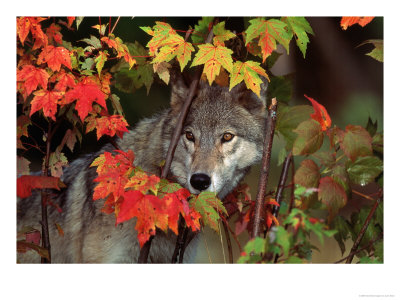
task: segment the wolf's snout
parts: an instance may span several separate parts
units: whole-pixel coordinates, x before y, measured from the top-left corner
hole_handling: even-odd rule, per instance
[[[210,185],[211,183],[211,179],[207,174],[201,173],[195,173],[197,174],[193,174],[190,179],[190,183],[192,186],[194,188],[200,191],[206,190]]]

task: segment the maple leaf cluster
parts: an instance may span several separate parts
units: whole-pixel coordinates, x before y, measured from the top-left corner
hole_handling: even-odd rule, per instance
[[[118,154],[114,155],[109,152],[105,152],[93,161],[91,167],[97,167],[98,176],[94,181],[99,183],[94,190],[93,200],[105,199],[104,205],[102,211],[108,213],[114,213],[116,217],[116,224],[122,223],[136,217],[136,223],[135,228],[137,232],[141,248],[147,240],[156,233],[156,228],[165,231],[169,229],[178,235],[178,223],[180,214],[184,219],[188,227],[195,231],[200,230],[200,220],[202,216],[189,204],[190,192],[186,189],[175,183],[171,183],[154,175],[150,175],[139,168],[134,166],[134,153],[130,150],[126,152],[118,150],[114,151]]]
[[[90,45],[84,49],[77,47],[73,47],[64,42],[60,25],[51,23],[44,32],[41,24],[48,18],[30,17],[19,17],[17,21],[17,33],[19,44],[18,48],[17,83],[17,90],[23,97],[22,105],[28,107],[29,117],[38,112],[42,112],[44,116],[56,121],[61,111],[67,111],[72,108],[77,114],[82,123],[88,122],[87,116],[99,118],[96,124],[98,137],[104,135],[115,136],[127,131],[125,118],[121,115],[108,115],[106,100],[110,95],[110,84],[111,74],[103,70],[108,54],[106,49],[93,58],[92,50],[95,50]],[[132,66],[135,62],[128,49],[120,39],[111,34],[110,36],[101,38],[108,46],[114,48],[117,52],[116,58],[123,58]],[[97,115],[93,104],[99,104],[103,109],[103,116]],[[90,60],[96,62],[97,74],[87,67]],[[70,29],[75,17],[68,17],[66,27]],[[109,120],[118,120],[118,125],[111,124]],[[85,57],[85,63],[79,62]],[[27,46],[33,43],[32,48]]]

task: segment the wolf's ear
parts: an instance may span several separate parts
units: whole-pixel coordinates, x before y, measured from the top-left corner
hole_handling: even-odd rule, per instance
[[[259,97],[252,91],[248,89],[243,82],[236,86],[231,90],[236,100],[242,106],[246,109],[251,113],[255,115],[265,115],[268,81],[263,79],[263,83],[261,84],[260,97]]]
[[[180,111],[181,108],[188,95],[189,89],[188,85],[186,84],[185,79],[183,75],[180,71],[175,68],[172,68],[170,74],[171,78],[170,79],[172,92],[171,90],[171,99],[170,103],[171,107],[174,111]]]

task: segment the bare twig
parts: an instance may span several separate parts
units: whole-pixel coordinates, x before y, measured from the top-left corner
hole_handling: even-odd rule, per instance
[[[271,152],[275,128],[276,119],[277,103],[276,98],[272,98],[272,103],[269,108],[268,116],[266,120],[264,145],[263,152],[262,165],[255,207],[254,223],[253,226],[252,238],[257,237],[260,233],[261,216],[262,208],[263,207],[266,188],[268,181]]]
[[[111,30],[110,34],[113,33],[114,30],[120,19],[120,17],[119,15],[116,21]],[[111,22],[110,20],[110,24],[111,26]]]
[[[184,103],[179,116],[175,130],[171,139],[166,158],[164,167],[161,174],[161,178],[167,178],[171,165],[175,151],[177,145],[182,132],[183,124],[188,112],[194,96],[196,92],[198,84],[200,80],[202,73],[202,68],[198,66],[195,77],[191,84],[189,91],[189,94]],[[138,262],[141,263],[147,263],[148,254],[150,250],[152,238],[142,246]],[[213,31],[212,28],[208,35],[206,43],[210,43],[213,36]],[[180,251],[177,252],[180,253]]]
[[[279,185],[278,185],[275,198],[276,202],[280,205],[282,200],[282,196],[285,185],[287,179],[288,173],[289,168],[292,161],[292,153],[291,150],[285,159],[279,181]],[[274,206],[272,212],[275,217],[277,217],[279,212],[279,208],[278,206]]]
[[[370,211],[360,231],[352,248],[351,249],[350,253],[356,252],[357,249],[363,237],[376,210],[380,203],[381,199],[379,198],[378,198],[373,206]],[[351,263],[354,256],[354,254],[350,254],[352,255],[349,255],[346,261],[346,264],[350,264]]]

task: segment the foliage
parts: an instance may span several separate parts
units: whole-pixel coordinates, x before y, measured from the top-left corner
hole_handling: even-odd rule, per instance
[[[28,197],[34,189],[61,189],[65,187],[61,180],[62,170],[68,163],[66,151],[74,151],[77,141],[82,142],[84,135],[95,131],[97,140],[116,136],[122,138],[128,126],[118,95],[119,91],[131,93],[144,86],[148,92],[158,77],[168,85],[172,66],[178,65],[182,73],[199,66],[208,85],[225,83],[231,89],[242,82],[260,98],[261,83],[269,81],[268,99],[276,97],[279,102],[275,132],[286,144],[279,154],[281,163],[290,151],[299,163],[291,182],[293,190],[290,196],[279,200],[276,192],[267,193],[262,210],[262,228],[265,236],[252,239],[245,245],[238,263],[258,263],[273,262],[302,263],[311,261],[312,251],[319,249],[310,242],[314,235],[322,245],[325,237],[335,237],[343,254],[345,250],[344,242],[350,238],[355,242],[368,213],[368,206],[353,214],[350,220],[342,217],[339,213],[351,199],[356,187],[376,182],[382,189],[383,163],[383,134],[377,131],[377,124],[369,120],[365,127],[349,124],[343,129],[334,125],[325,107],[315,99],[304,95],[311,105],[289,105],[292,95],[290,76],[273,76],[269,71],[278,58],[277,44],[283,45],[289,55],[289,46],[292,38],[305,58],[310,38],[315,33],[305,17],[255,18],[249,20],[249,26],[242,32],[236,33],[226,28],[226,22],[212,17],[203,17],[193,29],[179,30],[165,22],[157,21],[153,27],[139,27],[150,37],[145,47],[138,42],[126,43],[113,34],[112,23],[92,26],[95,34],[78,41],[64,41],[64,33],[79,30],[82,19],[73,17],[61,18],[19,17],[17,21],[17,90],[19,113],[17,120],[17,164],[18,168],[17,193],[18,197]],[[246,185],[240,185],[222,201],[212,192],[204,192],[194,195],[180,185],[146,172],[136,165],[134,152],[117,150],[110,152],[104,152],[92,162],[91,167],[96,168],[97,174],[93,200],[104,201],[102,212],[115,215],[116,224],[133,221],[141,248],[158,230],[178,232],[178,223],[181,218],[192,231],[199,231],[205,225],[219,233],[219,221],[233,220],[234,227],[231,231],[235,238],[242,234],[252,234],[255,204]],[[383,242],[371,243],[383,233],[382,210],[380,206],[360,245],[366,249],[357,253],[363,263],[383,262]],[[19,232],[17,250],[21,252],[32,249],[44,257],[49,257],[47,250],[39,245],[40,233],[29,228]],[[42,176],[30,176],[29,161],[25,156],[29,151],[38,151],[43,155]],[[343,17],[340,26],[345,30],[355,24],[366,26],[374,17]],[[373,44],[375,48],[368,55],[383,62],[383,41],[369,40],[362,44]],[[33,129],[41,131],[42,141],[37,140],[32,133]],[[214,35],[211,43],[204,43],[211,28]],[[60,224],[55,224],[59,233],[64,234]],[[244,46],[239,50],[231,45],[236,44]],[[54,138],[55,134],[64,138],[60,141]]]

